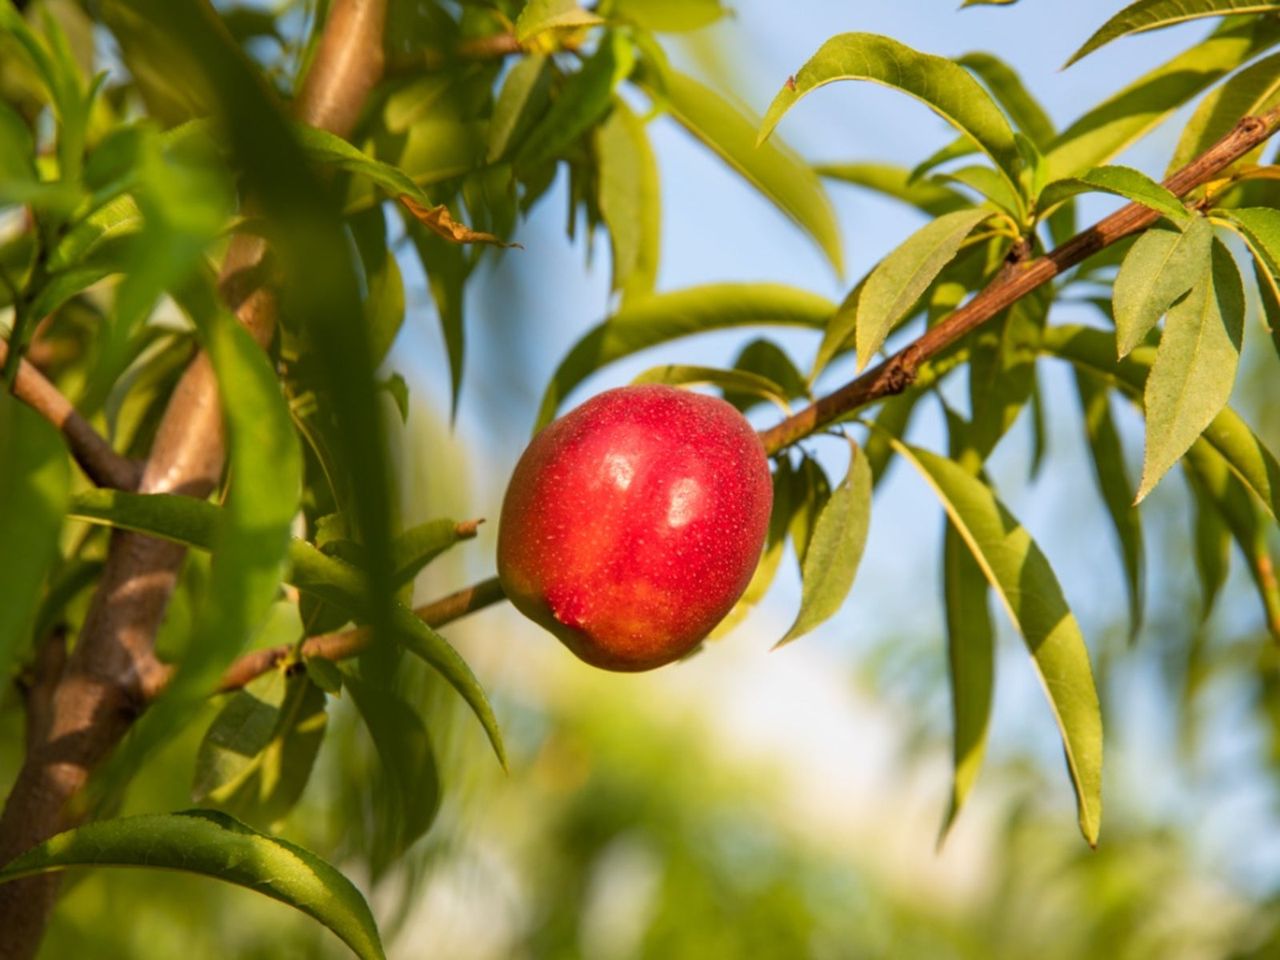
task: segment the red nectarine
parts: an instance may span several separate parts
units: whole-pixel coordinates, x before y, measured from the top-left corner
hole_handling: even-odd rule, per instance
[[[539,432],[518,462],[503,502],[498,541],[498,572],[507,596],[523,613],[555,634],[581,659],[609,670],[635,671],[653,668],[680,658],[700,643],[742,595],[759,559],[771,510],[772,492],[766,454],[758,437],[736,408],[717,398],[664,386],[646,385],[613,389],[591,399]]]

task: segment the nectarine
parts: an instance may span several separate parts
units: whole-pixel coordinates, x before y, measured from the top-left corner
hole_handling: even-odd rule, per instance
[[[518,461],[503,502],[498,539],[498,572],[506,594],[518,609],[556,635],[583,661],[611,670],[642,671],[676,660],[698,645],[741,597],[759,559],[771,510],[772,491],[766,455],[759,438],[737,410],[718,398],[665,386],[648,385],[617,388],[594,397],[539,432]]]

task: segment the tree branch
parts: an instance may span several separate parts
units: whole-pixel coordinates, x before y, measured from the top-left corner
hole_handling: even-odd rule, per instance
[[[62,433],[73,458],[94,485],[132,491],[137,487],[141,472],[140,466],[117,452],[74,408],[70,401],[31,363],[24,359],[19,364],[12,394],[33,409]],[[0,367],[8,357],[8,344],[0,340]]]
[[[438,628],[506,598],[497,577],[492,577],[414,609],[414,613],[431,627]],[[286,644],[252,651],[235,661],[224,673],[217,688],[217,692],[228,692],[242,687],[257,677],[269,671],[294,654],[297,645]],[[371,630],[362,627],[315,636],[305,639],[300,652],[303,657],[336,660],[348,659],[364,651],[372,639]]]
[[[154,656],[154,636],[167,607],[185,551],[178,545],[119,530],[112,536],[106,564],[81,634],[52,690],[45,718],[28,717],[30,745],[0,820],[0,864],[73,823],[81,814],[73,803],[93,771],[122,738],[145,705],[147,692],[162,683],[166,667]],[[343,136],[348,135],[381,71],[386,0],[334,0],[321,40],[319,52],[294,106],[302,121]],[[194,358],[171,396],[137,489],[145,493],[164,492],[204,496],[219,481],[224,455],[216,381],[205,353]],[[0,960],[25,960],[36,952],[58,887],[55,875],[44,875],[0,886]],[[275,324],[275,300],[266,288],[244,289],[266,251],[262,240],[240,234],[229,248],[222,272],[222,292],[236,307],[237,318],[262,345],[269,341]]]
[[[913,382],[921,364],[934,357],[1038,287],[1106,247],[1153,224],[1161,214],[1143,205],[1131,202],[1046,255],[1001,273],[968,303],[896,353],[841,388],[759,434],[768,452],[775,453],[855,410],[891,394],[899,393]],[[1179,198],[1208,181],[1280,130],[1280,108],[1259,117],[1246,117],[1212,147],[1163,182]]]

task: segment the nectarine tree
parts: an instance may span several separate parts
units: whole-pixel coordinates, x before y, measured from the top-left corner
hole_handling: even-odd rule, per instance
[[[1269,545],[1280,506],[1280,463],[1230,405],[1252,288],[1274,343],[1280,344],[1280,179],[1262,151],[1280,125],[1280,31],[1273,3],[1137,0],[1102,25],[1070,61],[1136,32],[1212,17],[1208,36],[1058,129],[1008,64],[989,52],[948,59],[869,32],[822,38],[759,117],[672,65],[663,37],[720,20],[721,0],[344,0],[245,7],[199,0],[0,1],[0,486],[0,667],[12,675],[0,703],[26,730],[0,822],[0,959],[33,956],[54,910],[60,870],[94,863],[180,869],[244,885],[308,912],[364,958],[383,956],[379,930],[359,889],[322,858],[272,833],[302,796],[323,740],[329,698],[349,694],[389,774],[367,790],[380,822],[365,854],[374,882],[432,825],[438,788],[423,712],[397,686],[403,663],[424,660],[467,702],[503,762],[503,737],[484,689],[438,628],[506,598],[590,665],[631,672],[674,662],[764,595],[790,542],[803,579],[791,642],[833,616],[852,587],[870,525],[873,489],[893,456],[921,473],[945,511],[944,588],[955,746],[948,826],[961,809],[982,762],[994,681],[992,592],[1024,639],[1059,730],[1085,841],[1099,841],[1103,720],[1088,648],[1045,554],[1001,502],[983,466],[1017,421],[1041,431],[1038,365],[1057,360],[1073,368],[1101,500],[1115,533],[1136,634],[1144,611],[1143,533],[1136,505],[1179,463],[1189,477],[1207,608],[1221,583],[1224,549],[1233,540],[1258,591],[1261,624],[1280,638],[1280,600]],[[542,398],[536,434],[510,480],[498,530],[497,575],[413,609],[412,580],[430,561],[474,536],[476,523],[446,518],[395,529],[383,405],[413,387],[383,366],[406,314],[404,265],[421,266],[439,318],[455,407],[463,387],[467,286],[560,182],[575,224],[607,235],[613,279],[607,317],[565,354]],[[825,183],[847,183],[915,207],[928,221],[849,287],[843,302],[766,281],[658,289],[662,205],[650,126],[682,127],[787,217],[839,271],[842,244]],[[868,162],[809,164],[774,132],[798,100],[831,83],[863,80],[918,99],[952,127],[955,139],[911,170]],[[784,345],[760,338],[718,367],[668,363],[563,413],[582,381],[634,353],[705,331],[770,325],[814,330],[817,355],[803,375]],[[192,725],[212,696],[218,709],[195,749],[194,810],[114,817],[131,776]],[[1111,162],[1128,146],[1196,100],[1162,177]],[[906,439],[914,411],[927,398],[943,399],[950,444],[945,455]],[[1113,401],[1136,403],[1146,420],[1141,477],[1130,482]],[[836,484],[796,444],[812,438],[848,445],[848,474]],[[1085,297],[1101,311],[1094,327],[1049,322],[1054,304]],[[1078,223],[1077,199],[1092,192],[1118,196],[1118,209],[1094,224]],[[965,412],[939,390],[953,380],[968,384]],[[783,410],[771,420],[751,408],[763,397]]]

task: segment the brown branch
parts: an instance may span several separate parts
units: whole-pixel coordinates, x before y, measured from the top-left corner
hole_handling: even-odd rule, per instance
[[[62,433],[73,458],[92,482],[97,486],[128,490],[136,489],[140,476],[140,466],[117,452],[75,409],[71,402],[32,364],[25,359],[20,361],[13,389],[13,395],[29,406]],[[8,344],[0,340],[0,366],[8,356]]]
[[[114,749],[145,705],[147,692],[162,682],[166,668],[154,655],[154,636],[165,612],[184,554],[182,546],[125,531],[112,535],[107,562],[78,641],[54,684],[44,717],[27,716],[31,742],[0,819],[0,864],[78,820],[74,802],[94,769]],[[381,70],[386,0],[334,0],[314,64],[294,107],[299,120],[347,136]],[[193,360],[171,396],[138,487],[143,493],[166,492],[204,496],[220,478],[224,455],[216,380],[203,352]],[[55,875],[44,875],[0,886],[0,960],[30,958],[37,949],[58,888]],[[221,285],[239,320],[263,345],[269,341],[275,324],[274,298],[267,289],[245,290],[245,279],[261,263],[265,247],[262,240],[242,234],[234,240],[224,263]]]
[[[934,357],[1038,287],[1106,247],[1154,223],[1161,214],[1138,203],[1128,204],[1046,255],[1009,270],[1004,270],[968,303],[883,362],[834,392],[759,434],[768,452],[777,452],[855,410],[884,397],[900,392],[913,382],[921,364]],[[1280,110],[1274,110],[1261,117],[1246,117],[1209,149],[1163,182],[1179,198],[1206,182],[1280,130]]]
[[[449,50],[426,48],[415,51],[411,54],[394,57],[387,67],[388,75],[396,75],[424,70],[433,72],[453,63],[478,62],[499,59],[525,51],[513,33],[503,33],[465,39]]]
[[[431,627],[438,628],[506,598],[498,579],[494,577],[467,587],[415,609],[414,613]],[[239,688],[284,662],[294,654],[295,645],[287,644],[251,651],[234,662],[223,675],[217,688],[218,692],[228,692]],[[371,630],[362,627],[310,637],[302,644],[301,655],[307,658],[342,660],[356,656],[367,648],[372,638]]]

